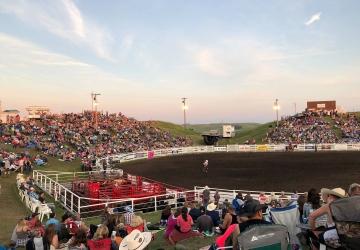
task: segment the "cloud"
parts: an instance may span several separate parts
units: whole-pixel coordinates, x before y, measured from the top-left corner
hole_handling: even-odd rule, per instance
[[[93,21],[85,17],[84,16],[74,2],[70,0],[65,0],[53,1],[51,0],[39,1],[5,0],[0,2],[0,12],[12,14],[27,24],[33,25],[35,27],[40,27],[57,36],[79,46],[85,46],[94,52],[98,57],[110,60],[113,60],[111,56],[110,49],[113,39],[109,32],[105,28],[101,27]]]
[[[308,26],[309,26],[316,22],[320,20],[321,14],[321,12],[319,12],[315,14],[310,17],[308,21],[305,22],[305,25]]]
[[[215,52],[209,49],[202,49],[198,51],[197,51],[195,55],[195,62],[199,68],[202,71],[211,75],[218,76],[223,76],[227,75],[226,69],[224,64],[222,63],[220,58],[216,58]]]

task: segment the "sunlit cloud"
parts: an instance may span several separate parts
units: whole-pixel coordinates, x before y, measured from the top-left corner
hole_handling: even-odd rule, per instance
[[[319,12],[315,14],[310,17],[305,23],[306,26],[309,26],[316,22],[320,20],[321,16],[321,14],[323,13]]]
[[[0,2],[0,12],[12,14],[27,24],[44,29],[49,32],[59,37],[79,46],[86,46],[91,50],[99,57],[110,60],[113,60],[110,49],[113,38],[107,30],[84,16],[74,2],[75,1],[67,0],[53,1],[51,0],[39,1],[5,0]]]

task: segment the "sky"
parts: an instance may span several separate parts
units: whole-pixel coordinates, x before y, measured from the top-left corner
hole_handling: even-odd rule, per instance
[[[140,120],[163,120],[182,124],[181,97],[188,97],[188,123],[231,122],[267,122],[276,118],[273,106],[275,99],[279,100],[280,116],[291,115],[296,111],[303,111],[308,100],[337,100],[337,105],[348,111],[360,110],[360,14],[360,0],[228,0],[224,1],[146,0],[100,1],[87,0],[0,0],[0,98],[3,108],[24,110],[29,105],[46,105],[54,112],[80,112],[91,108],[91,92],[101,93],[99,110],[122,113]]]

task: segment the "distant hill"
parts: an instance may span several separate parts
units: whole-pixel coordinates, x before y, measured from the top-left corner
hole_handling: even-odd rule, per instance
[[[199,145],[204,144],[203,139],[200,133],[191,128],[186,128],[186,129],[181,125],[176,124],[168,122],[160,121],[151,121],[153,125],[154,126],[158,128],[166,131],[170,133],[174,136],[190,137],[195,145]]]

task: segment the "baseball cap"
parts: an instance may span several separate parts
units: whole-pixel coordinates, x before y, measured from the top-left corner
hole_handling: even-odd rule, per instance
[[[246,201],[245,202],[243,206],[242,206],[240,210],[239,215],[240,216],[250,217],[256,214],[256,212],[257,212],[263,209],[263,208],[267,206],[264,204],[259,204],[261,203],[257,200],[255,199],[251,199]]]

